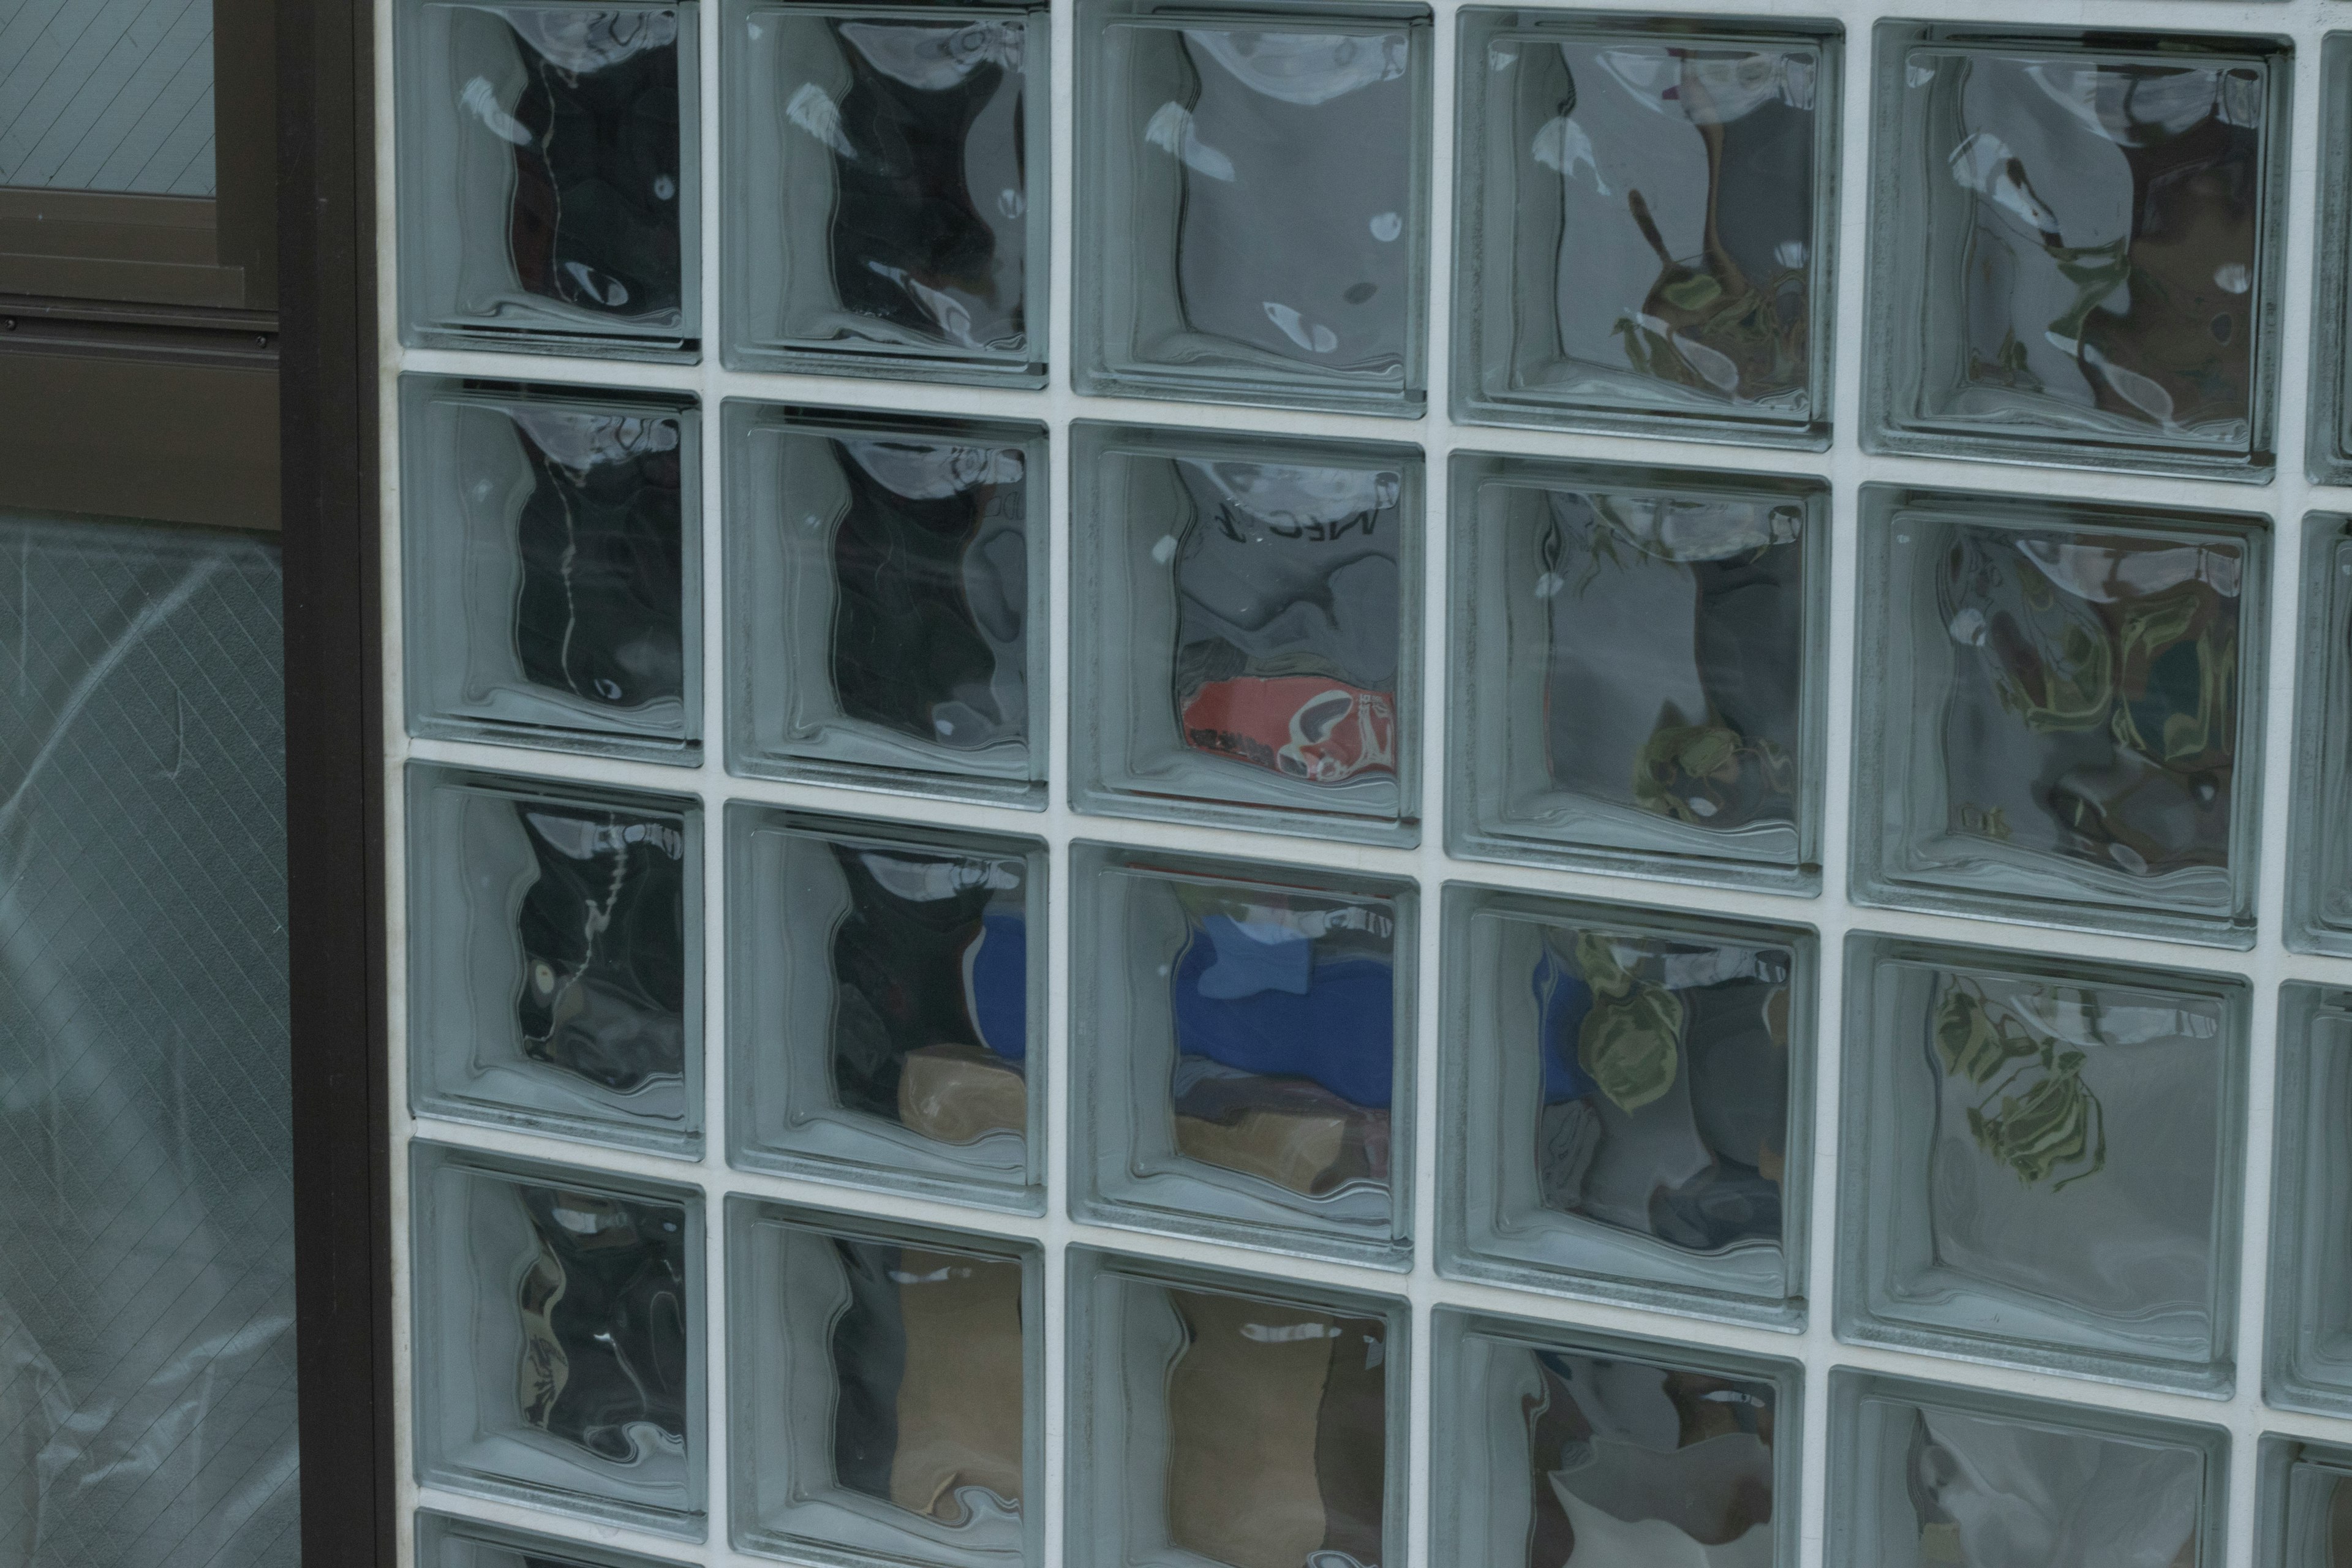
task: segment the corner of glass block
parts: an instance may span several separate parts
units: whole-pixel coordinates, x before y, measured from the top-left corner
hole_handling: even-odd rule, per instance
[[[1035,423],[814,408],[730,399],[720,416],[726,469],[726,608],[728,762],[733,772],[1042,809],[1048,602],[1047,431]]]
[[[625,359],[694,360],[700,353],[699,8],[695,0],[610,0],[551,5],[537,0],[423,0],[394,10],[396,163],[401,216],[398,264],[401,334],[407,344]]]
[[[2352,1135],[2347,1132],[2345,1110],[2352,1097],[2352,990],[2303,982],[2288,982],[2280,988],[2268,1303],[2263,1369],[2264,1398],[2275,1407],[2352,1416],[2352,1312],[2346,1304],[2352,1279],[2352,1248],[2338,1222],[2339,1194],[2352,1179]]]
[[[1462,12],[1458,53],[1453,404],[1457,421],[1574,428],[1822,451],[1829,446],[1843,29],[1833,23],[1574,14],[1476,7]]]
[[[2225,1398],[2233,1386],[2240,1199],[2244,1179],[2250,988],[2243,979],[1858,933],[1848,939],[1835,1321],[1841,1339]]]
[[[1043,1256],[1032,1242],[736,1197],[728,1200],[730,1542],[739,1551],[877,1568],[1021,1568],[1042,1561],[1045,1412]]]
[[[2299,1568],[2305,1564],[2326,1564],[2339,1553],[2346,1516],[2352,1511],[2352,1447],[2267,1434],[2259,1442],[2253,1561],[2263,1568]]]
[[[850,0],[725,0],[721,23],[721,271],[727,330],[721,362],[733,369],[1034,388],[1045,385],[1049,183],[1032,159],[1049,144],[1050,47],[1045,5],[965,0],[880,12]]]
[[[2352,758],[2341,740],[2352,717],[2352,516],[2315,511],[2305,518],[2301,565],[2302,620],[2297,636],[2294,754],[2284,941],[2292,951],[2352,957],[2352,842],[2340,820],[2352,793]]]
[[[488,1521],[419,1509],[414,1517],[415,1561],[417,1568],[679,1568],[674,1563],[570,1540],[531,1533]]]
[[[699,758],[702,708],[700,407],[690,395],[405,374],[401,379],[404,683],[411,733],[694,766]]]
[[[1429,7],[1418,4],[1168,3],[1164,0],[1088,0],[1078,7],[1078,114],[1091,133],[1078,139],[1076,382],[1081,392],[1318,408],[1416,418],[1424,412],[1433,33]]]
[[[2229,1433],[2222,1427],[2009,1395],[1843,1369],[1830,1378],[1830,1510],[1825,1560],[1832,1568],[2009,1562],[2019,1541],[2096,1540],[2097,1560],[2116,1563],[2221,1563],[2227,1544]]]
[[[1452,882],[1443,892],[1446,1022],[1458,1047],[1441,1057],[1439,1268],[1447,1275],[1794,1330],[1804,1326],[1818,940],[1811,930],[1607,905]]]
[[[2253,945],[2267,620],[2269,520],[2256,516],[1870,486],[1863,490],[1862,639],[1875,651],[1858,679],[1851,885],[1856,900],[2048,924],[2128,931],[2241,949]]]
[[[1407,846],[1418,842],[1423,458],[1414,446],[1082,423],[1072,426],[1073,510],[1087,524],[1075,531],[1072,569],[1072,800],[1080,809]]]
[[[1072,1560],[1152,1568],[1266,1568],[1304,1562],[1320,1568],[1366,1568],[1399,1561],[1406,1551],[1410,1309],[1403,1299],[1181,1266],[1074,1247],[1070,1254],[1068,1552]]]
[[[1875,351],[1867,360],[1864,442],[1869,449],[2159,472],[2266,483],[2273,472],[2291,71],[2284,41],[2251,36],[2180,40],[2159,53],[2109,34],[1924,22],[1879,27],[1868,319]],[[2100,108],[2052,121],[2043,111],[2053,94]]]
[[[1829,488],[1811,477],[1670,469],[1458,452],[1452,461],[1449,837],[1458,855],[1810,894],[1818,889],[1825,754]]]
[[[1436,1561],[1465,1563],[1521,1561],[1534,1543],[1573,1542],[1572,1553],[1626,1563],[1736,1561],[1760,1568],[1794,1568],[1800,1560],[1799,1510],[1803,1370],[1797,1363],[1442,1307],[1433,1316],[1432,1499]]]
[[[1031,1213],[1043,1212],[1047,1081],[1045,1067],[1047,847],[1036,839],[851,819],[735,803],[727,813],[730,996],[728,1003],[729,1152],[732,1164],[864,1188],[889,1187],[947,1201]]]
[[[1096,844],[1073,846],[1072,1103],[1095,1110],[1072,1121],[1072,1210],[1103,1224],[1218,1238],[1241,1246],[1321,1254],[1393,1269],[1411,1266],[1416,888],[1409,881]]]
[[[701,812],[693,799],[415,763],[407,765],[407,1006],[411,1107],[419,1113],[695,1159],[703,1143]]]
[[[703,1205],[695,1189],[416,1141],[411,1146],[415,1436],[417,1479],[431,1486],[689,1540],[705,1538]]]

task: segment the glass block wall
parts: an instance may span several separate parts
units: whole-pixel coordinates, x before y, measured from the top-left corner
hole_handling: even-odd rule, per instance
[[[404,1549],[422,1568],[792,1563],[906,1568],[2352,1568],[2352,36],[2327,0],[2165,0],[1601,10],[1391,3],[380,0],[387,732]]]

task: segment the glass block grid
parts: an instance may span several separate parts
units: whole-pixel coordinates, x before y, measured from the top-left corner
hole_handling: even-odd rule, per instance
[[[1357,0],[522,5],[379,0],[383,149],[386,763],[399,1239],[397,1383],[418,1565],[1421,1568],[1471,1562],[1722,1568],[2266,1568],[2352,1562],[2352,872],[2337,820],[2352,790],[2352,442],[2344,436],[2352,58],[2324,0],[1780,5],[1680,0],[1649,12]],[[677,826],[675,1071],[596,1078],[518,1030],[558,903],[591,953],[631,954],[583,861],[534,849],[518,800]],[[457,899],[468,867],[418,802],[455,780],[507,809],[508,901]],[[471,990],[432,979],[431,953],[473,955]],[[494,1063],[452,1016],[513,1035]]]

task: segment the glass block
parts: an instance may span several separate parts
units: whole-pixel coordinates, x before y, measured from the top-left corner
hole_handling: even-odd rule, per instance
[[[530,1534],[492,1523],[419,1510],[415,1519],[416,1568],[677,1568],[673,1563],[627,1552]]]
[[[1469,8],[1462,13],[1457,101],[1454,416],[1466,421],[1636,429],[1653,434],[1822,448],[1828,446],[1842,34],[1832,26]]]
[[[1565,463],[1460,453],[1453,462],[1450,844],[1457,855],[1812,891],[1819,886],[1830,494],[1820,480]]]
[[[691,1190],[418,1142],[413,1144],[415,1443],[421,1482],[698,1541],[704,1536],[702,1202]]]
[[[1398,1268],[1410,1263],[1415,887],[1405,881],[1080,843],[1072,847],[1073,1103],[1092,1112],[1072,1118],[1074,1213],[1107,1223],[1208,1235],[1247,1245],[1335,1254]]]
[[[2249,1001],[2242,980],[1858,935],[1850,939],[1836,1331],[1843,1338],[2226,1395],[2231,1386]]]
[[[1990,1394],[1841,1370],[1832,1376],[1830,1517],[1826,1560],[1832,1568],[2017,1568],[2025,1563],[2063,1563],[2084,1568],[2213,1568],[2224,1562],[2229,1436],[2219,1427]]]
[[[1433,1500],[1437,1562],[1506,1568],[1794,1568],[1800,1559],[1798,1503],[1802,1369],[1795,1363],[1443,1309],[1435,1313]]]
[[[692,800],[412,764],[408,767],[408,1026],[411,1102],[415,1111],[695,1156],[702,1141],[701,816]]]
[[[1941,908],[2005,920],[2130,931],[2241,948],[2252,945],[2266,641],[2267,521],[2258,517],[1864,487],[1861,645],[1873,650],[1858,687],[1853,896],[1860,901]]]
[[[1408,844],[1417,842],[1423,468],[1419,448],[1337,441],[1308,442],[1084,423],[1074,426],[1072,801],[1083,811],[1299,830],[1321,837]]]
[[[2280,991],[2277,1089],[2264,1393],[2273,1405],[2352,1415],[2352,1226],[2347,1222],[2352,1205],[2352,991],[2304,983],[2287,983]]]
[[[1035,1211],[1043,1210],[1045,846],[1037,840],[831,818],[736,804],[729,809],[730,1158],[736,1165]]]
[[[1026,1501],[1044,1474],[1042,1258],[1034,1246],[730,1199],[731,1533],[738,1549],[831,1563],[1009,1568],[1042,1561],[1042,1518]]]
[[[2273,1436],[2263,1439],[2260,1448],[2258,1543],[2253,1562],[2261,1568],[2352,1568],[2352,1449]]]
[[[2105,35],[1952,25],[1886,26],[1880,30],[1869,326],[1875,351],[1865,355],[1866,445],[1876,448],[2268,479],[2273,443],[2290,77],[2285,41],[2259,38]]]
[[[1049,32],[1043,6],[919,4],[887,12],[855,4],[729,0],[723,14],[722,285],[729,321],[725,358],[730,367],[1045,384],[1049,184],[1027,153],[1047,147]]]
[[[600,0],[594,5],[522,4],[509,0],[418,0],[394,12],[404,341],[629,357],[691,353],[699,335],[698,9],[692,0]]]
[[[1433,33],[1426,5],[1384,3],[1224,5],[1212,0],[1087,0],[1078,10],[1077,157],[1076,385],[1081,392],[1347,409],[1412,418],[1423,413]]]
[[[1070,1252],[1070,1560],[1138,1568],[1368,1568],[1403,1561],[1405,1537],[1408,1306],[1404,1300],[1170,1265],[1076,1248]]]
[[[2352,516],[2315,512],[2305,519],[2302,565],[2302,619],[2298,637],[2294,776],[2284,939],[2290,949],[2352,957],[2352,837],[2344,821],[2352,805]]]
[[[1449,1274],[1563,1291],[1632,1298],[1669,1310],[1725,1313],[1792,1324],[1803,1319],[1817,943],[1811,931],[1585,903],[1454,884],[1444,890],[1445,1018],[1459,1048],[1442,1053],[1440,1268]]]
[[[700,415],[691,397],[410,376],[402,378],[404,675],[410,731],[692,763],[700,749]]]
[[[2310,331],[2313,343],[2307,394],[2306,472],[2314,483],[2352,484],[2352,357],[2347,357],[2347,313],[2352,311],[2352,179],[2347,179],[2347,147],[2352,141],[2352,36],[2330,32],[2322,46],[2318,252]]]
[[[1045,747],[1032,740],[1032,712],[1042,712],[1046,675],[1047,609],[1046,431],[1034,424],[862,414],[730,401],[726,406],[730,767],[741,773],[982,798],[1042,809]]]

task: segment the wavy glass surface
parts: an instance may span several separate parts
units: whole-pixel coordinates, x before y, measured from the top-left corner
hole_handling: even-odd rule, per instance
[[[724,217],[730,363],[959,379],[985,374],[1043,382],[1045,181],[1032,181],[1028,149],[1047,140],[1032,109],[1044,95],[1044,29],[1023,9],[932,9],[890,16],[845,6],[738,4],[728,10]]]
[[[1439,1311],[1434,1331],[1439,1364],[1433,1494],[1441,1560],[1537,1568],[1775,1568],[1798,1560],[1793,1499],[1797,1367],[1544,1325]]]
[[[430,1],[402,8],[401,179],[408,216],[401,230],[404,324],[411,337],[533,333],[585,339],[642,339],[646,348],[674,348],[698,335],[695,6],[688,3],[543,5]]]
[[[1298,1292],[1245,1277],[1158,1268],[1137,1259],[1073,1251],[1074,1366],[1084,1379],[1074,1413],[1072,1552],[1084,1561],[1129,1568],[1196,1568],[1203,1560],[1234,1568],[1378,1568],[1402,1545],[1404,1303],[1339,1291]]]
[[[1080,388],[1415,414],[1425,400],[1422,368],[1426,278],[1429,12],[1414,5],[1279,12],[1216,5],[1178,7],[1096,0],[1080,9],[1083,113],[1095,131],[1082,142],[1078,227],[1093,264],[1080,273]]]
[[[1034,1069],[1044,1026],[1044,847],[1036,841],[844,821],[737,805],[729,817],[733,989],[730,1015],[733,1160],[854,1183],[898,1183],[959,1199],[1034,1208],[1042,1203],[1043,1087]]]
[[[2267,466],[2272,421],[2267,390],[2280,218],[2275,123],[2284,108],[2281,62],[2247,46],[2200,57],[2126,53],[2064,34],[1969,47],[1935,29],[1889,52],[1881,92],[1900,108],[1901,130],[1878,146],[1879,244],[1874,315],[1889,351],[1876,364],[1879,433],[1891,446],[1925,443],[1938,450],[2040,448],[2045,458],[2132,466]]]
[[[731,403],[725,415],[729,472],[729,717],[730,765],[749,773],[964,789],[999,797],[1037,798],[1044,756],[1032,743],[1033,689],[1043,690],[1045,640],[1029,633],[1045,614],[1045,430],[1034,425],[906,417]]]
[[[1858,937],[1851,941],[1838,1319],[1841,1334],[1940,1351],[2213,1390],[2231,1385],[2248,1000],[2242,982]]]
[[[2273,1278],[2270,1288],[2264,1394],[2275,1405],[2341,1415],[2352,1412],[2352,993],[2308,983],[2288,983],[2279,992],[2279,1064],[2272,1226]]]
[[[1837,42],[1830,37],[1676,24],[1565,19],[1535,12],[1465,11],[1457,153],[1465,212],[1457,244],[1457,417],[1528,423],[1654,423],[1743,438],[1825,445]]]
[[[683,1190],[617,1181],[601,1173],[467,1153],[421,1142],[413,1145],[415,1199],[415,1436],[420,1479],[455,1490],[510,1499],[697,1540],[703,1534],[702,1213],[699,1199]]]
[[[1706,476],[1464,455],[1454,465],[1455,576],[1472,610],[1456,620],[1451,835],[1457,854],[1591,863],[1658,874],[1797,885],[1817,879],[1822,588],[1827,495],[1818,485],[1759,476]]]
[[[1783,1316],[1801,1310],[1801,1245],[1811,1058],[1812,942],[1808,933],[1686,918],[1644,921],[1632,911],[1455,886],[1446,895],[1448,1016],[1465,1047],[1448,1058],[1440,1211],[1447,1270],[1535,1286],[1615,1293],[1753,1315]]]
[[[2266,1437],[2261,1445],[2261,1510],[2258,1559],[2264,1568],[2352,1568],[2352,1450],[2279,1437]]]
[[[2306,516],[2300,562],[2305,594],[2297,649],[2298,675],[2294,726],[2296,772],[2288,867],[2285,942],[2294,950],[2352,956],[2352,838],[2344,826],[2352,811],[2352,517],[2315,512]]]
[[[1074,431],[1075,508],[1090,521],[1075,542],[1074,761],[1082,806],[1111,814],[1298,821],[1322,835],[1391,838],[1414,835],[1421,468],[1414,449],[1355,444],[1255,441],[1238,437],[1088,425]]]
[[[530,744],[674,755],[700,737],[699,416],[689,401],[410,377],[404,380],[404,542],[406,686],[411,728],[418,732],[487,736]]]
[[[413,767],[408,805],[411,1099],[417,1108],[446,1115],[689,1152],[700,1146],[701,1115],[700,813],[687,800]]]
[[[1951,902],[2008,915],[2037,905],[2048,920],[2158,929],[2242,947],[2252,942],[2252,816],[2258,804],[2259,705],[2265,632],[2266,540],[2258,521],[1874,489],[1864,498],[1879,536],[1866,568],[1883,656],[1863,672],[1863,720],[1873,739],[1857,757],[1856,888],[1876,902]]]
[[[1034,1251],[955,1234],[863,1226],[739,1199],[730,1207],[731,1327],[732,1539],[740,1548],[771,1553],[814,1552],[832,1562],[935,1564],[941,1568],[1013,1568],[1034,1559],[1041,1527],[1024,1500],[1033,1491],[1032,1456],[1043,1440],[1036,1404],[1043,1336],[1036,1314]]]
[[[415,1521],[415,1559],[418,1568],[674,1568],[670,1563],[639,1555],[528,1534],[493,1524],[419,1510]]]
[[[1409,1204],[1402,1171],[1411,1147],[1411,1018],[1412,889],[1400,882],[1087,846],[1074,866],[1076,1103],[1095,1110],[1073,1127],[1076,1205],[1104,1219],[1152,1228],[1206,1229],[1250,1243],[1339,1250],[1402,1263]]]
[[[2021,1563],[2068,1563],[2082,1568],[2169,1568],[2221,1562],[2229,1441],[2220,1427],[2101,1414],[2083,1407],[1976,1394],[1960,1389],[1841,1371],[1832,1383],[1835,1477],[1830,1488],[1833,1536],[1842,1542],[1840,1561],[1894,1568],[2013,1568]]]

